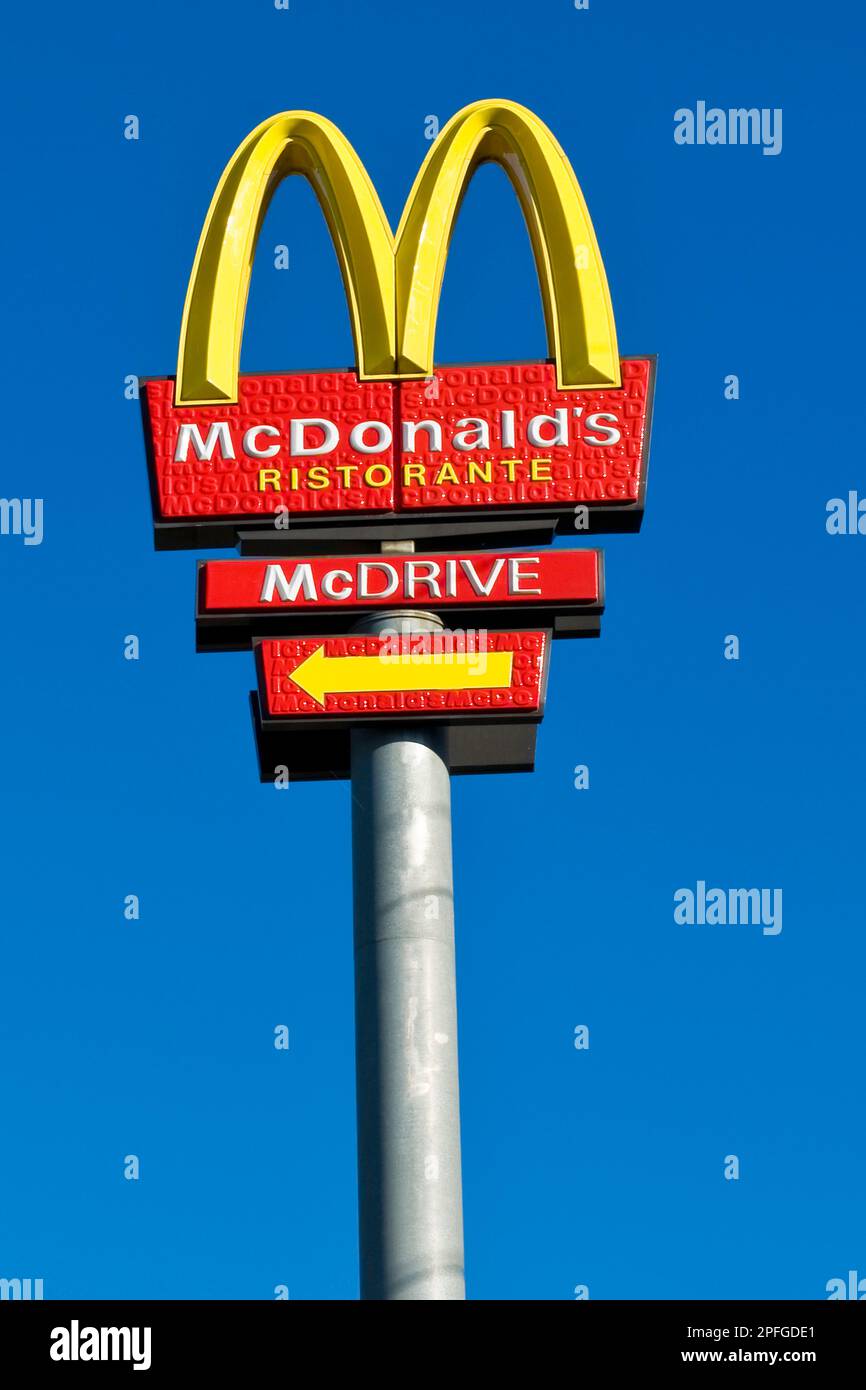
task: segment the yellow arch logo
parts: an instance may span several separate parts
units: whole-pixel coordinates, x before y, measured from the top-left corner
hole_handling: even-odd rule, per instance
[[[449,244],[463,195],[478,165],[488,160],[501,165],[514,187],[528,227],[541,287],[550,356],[554,358],[561,390],[622,385],[613,312],[604,267],[585,201],[568,159],[548,128],[529,110],[511,101],[480,101],[463,108],[444,126],[419,171],[394,236],[374,187],[355,150],[333,123],[314,113],[299,111],[274,115],[251,132],[230,160],[219,181],[200,237],[184,307],[177,372],[177,406],[206,405],[237,400],[240,351],[251,269],[260,227],[274,189],[289,174],[303,174],[315,190],[336,249],[350,309],[358,376],[364,381],[425,379],[433,374],[435,327]]]

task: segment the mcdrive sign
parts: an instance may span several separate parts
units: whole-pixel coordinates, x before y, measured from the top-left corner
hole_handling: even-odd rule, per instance
[[[186,297],[176,378],[147,379],[142,394],[158,547],[234,544],[244,529],[294,519],[305,529],[328,524],[359,530],[359,521],[432,522],[444,542],[457,517],[541,516],[563,531],[636,530],[643,513],[654,369],[652,357],[620,358],[605,271],[586,204],[567,158],[547,127],[527,109],[509,101],[484,101],[465,107],[440,132],[417,176],[395,235],[356,152],[334,124],[310,112],[283,112],[254,129],[228,163],[205,220]],[[502,165],[521,203],[535,255],[548,333],[549,361],[433,367],[436,316],[451,234],[466,186],[485,160]],[[258,229],[275,186],[289,174],[305,175],[315,190],[333,238],[347,293],[356,351],[355,371],[238,375],[246,300]]]
[[[197,632],[199,649],[238,649],[250,646],[253,638],[271,632],[287,635],[341,630],[348,614],[398,607],[418,607],[442,614],[449,624],[473,628],[507,626],[516,621],[553,628],[557,635],[597,635],[603,606],[603,556],[599,550],[541,549],[533,553],[520,551],[287,558],[280,560],[221,560],[200,562],[197,604]]]

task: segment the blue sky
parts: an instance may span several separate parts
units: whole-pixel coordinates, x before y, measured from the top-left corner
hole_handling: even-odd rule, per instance
[[[426,148],[425,123],[482,96],[508,96],[536,110],[564,145],[586,194],[605,260],[623,353],[660,355],[646,519],[641,535],[605,538],[608,604],[600,641],[557,644],[535,775],[454,780],[454,811],[467,1276],[469,1297],[570,1299],[579,1283],[595,1298],[822,1298],[828,1279],[866,1268],[863,1102],[863,537],[826,534],[826,501],[866,487],[856,404],[862,336],[861,9],[847,4],[595,0],[581,13],[567,0],[443,0],[434,7],[340,1],[152,3],[146,7],[45,5],[7,15],[2,90],[6,161],[3,496],[44,499],[44,543],[0,535],[4,603],[2,971],[0,975],[0,1277],[43,1277],[46,1297],[265,1298],[357,1297],[349,806],[346,784],[260,787],[246,705],[254,674],[249,654],[194,655],[192,553],[154,554],[139,407],[123,398],[125,376],[173,373],[182,302],[201,222],[224,162],[252,126],[279,109],[312,108],[337,121],[364,159],[393,224]],[[543,357],[546,341],[528,239],[503,174],[484,168],[466,198],[446,276],[436,353],[441,362]],[[245,371],[349,366],[352,337],[333,253],[310,190],[296,179],[274,196],[253,277],[242,362]],[[697,104],[783,109],[783,152],[674,144],[674,111]],[[697,883],[783,889],[784,930],[677,925],[672,894]],[[291,270],[273,269],[274,244],[290,246]],[[140,1156],[140,1181],[123,1179],[124,1155]],[[128,893],[140,895],[141,921],[123,920]],[[123,660],[124,636],[140,637],[140,661]],[[574,790],[574,765],[590,766],[590,790]],[[725,635],[739,635],[740,661],[723,659]],[[275,1025],[290,1027],[290,1051],[273,1049]],[[574,1050],[575,1025],[590,1026],[590,1050]],[[126,115],[140,117],[140,140],[122,138]],[[740,1158],[739,1181],[722,1176],[728,1154]],[[741,397],[725,400],[724,377],[734,373]]]

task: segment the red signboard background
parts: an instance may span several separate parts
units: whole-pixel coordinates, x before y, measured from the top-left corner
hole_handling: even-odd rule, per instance
[[[265,718],[336,717],[428,717],[441,719],[457,716],[477,715],[488,719],[495,712],[530,715],[541,709],[545,669],[549,648],[549,633],[543,630],[483,633],[487,652],[513,652],[511,685],[501,688],[461,688],[456,674],[454,690],[423,688],[423,667],[407,659],[405,664],[407,687],[405,691],[363,691],[326,694],[324,707],[291,681],[291,672],[322,648],[328,659],[349,660],[354,656],[377,657],[390,650],[388,637],[356,635],[342,637],[265,640],[258,645],[257,656],[262,713]],[[403,639],[408,659],[414,648],[408,644],[422,644],[431,635]],[[462,648],[459,634],[436,633],[437,641],[454,637],[454,651]],[[446,664],[448,653],[441,653],[438,659]],[[466,634],[470,643],[478,636]]]
[[[400,464],[424,464],[427,482],[400,480],[398,510],[524,505],[562,505],[635,502],[639,497],[651,366],[651,359],[630,359],[622,362],[623,388],[588,391],[558,391],[553,363],[508,364],[437,369],[432,383],[412,382],[399,384],[397,402],[400,421],[436,420],[441,423],[445,442],[452,437],[462,419],[477,418],[490,425],[490,449],[476,448],[459,453],[444,448],[442,455],[430,455],[425,432],[417,432],[417,451],[402,450]],[[542,427],[540,442],[530,443],[526,428],[535,415],[554,416],[557,409],[567,411],[569,444],[552,446],[553,425]],[[435,481],[438,461],[447,457],[458,480]],[[513,446],[503,443],[501,416],[505,411],[514,437]],[[606,445],[585,441],[609,438],[609,428],[620,435],[618,442]],[[598,429],[587,428],[586,420],[598,420]]]
[[[292,512],[393,511],[395,504],[394,449],[367,456],[350,447],[348,437],[354,427],[367,419],[385,422],[393,429],[394,389],[390,383],[360,383],[354,372],[329,372],[316,374],[240,376],[237,405],[174,407],[174,379],[147,380],[144,384],[150,442],[157,492],[157,519],[190,518],[256,518],[286,507]],[[186,461],[174,460],[180,426],[196,423],[205,441],[212,425],[227,421],[236,459],[198,460],[191,446]],[[324,418],[333,422],[340,432],[337,448],[326,456],[288,457],[291,419]],[[309,483],[311,469],[328,465],[328,487],[306,486],[296,491],[259,490],[259,470],[279,467],[287,489],[293,464]],[[275,458],[246,457],[242,439],[249,429],[262,425],[278,429],[282,447]],[[322,445],[324,432],[312,426],[304,433],[307,447]],[[274,436],[261,435],[258,444],[269,447],[275,440]],[[372,483],[364,484],[364,472],[373,467]],[[391,481],[383,484],[383,466],[391,472]],[[312,474],[312,483],[318,483],[321,475]]]
[[[386,514],[544,507],[565,510],[584,503],[588,508],[634,505],[642,499],[653,363],[648,357],[622,361],[622,388],[558,392],[553,364],[545,362],[439,368],[429,381],[402,383],[360,383],[354,372],[242,376],[237,405],[173,407],[173,379],[146,380],[144,398],[158,522],[254,521],[284,508],[291,514]],[[291,422],[317,417],[331,422],[336,430],[335,448],[326,454],[304,456],[290,453]],[[181,426],[197,426],[199,440],[206,442],[213,426],[226,425],[234,458],[222,456],[225,436],[214,440],[210,458],[197,458],[194,440],[187,440],[185,459],[176,457]],[[428,421],[442,429],[442,448],[434,451],[429,431],[418,429],[411,450],[402,448],[403,426]],[[534,416],[554,416],[563,411],[568,443],[553,444],[555,424],[537,424],[534,443],[527,430]],[[372,428],[351,442],[352,430],[367,420],[387,427],[395,441],[379,451],[381,436]],[[273,457],[253,457],[244,451],[244,435],[259,427],[252,444],[259,449],[280,445]],[[313,449],[325,443],[325,431],[313,424],[303,429],[302,446]],[[262,469],[274,470],[281,490],[260,486]],[[472,432],[465,422],[483,422],[487,435]],[[469,428],[463,448],[455,444],[454,435]]]

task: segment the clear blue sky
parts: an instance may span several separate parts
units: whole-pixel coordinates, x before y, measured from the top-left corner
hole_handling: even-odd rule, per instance
[[[123,398],[125,376],[173,373],[183,295],[202,219],[224,162],[250,128],[279,109],[310,107],[337,121],[363,157],[394,225],[426,146],[424,124],[482,96],[509,96],[538,111],[568,152],[589,202],[610,279],[622,352],[660,355],[646,520],[641,535],[606,538],[608,605],[600,641],[557,644],[535,775],[454,781],[467,1277],[470,1297],[567,1299],[584,1283],[593,1298],[823,1297],[827,1279],[866,1267],[863,1104],[863,608],[866,538],[826,535],[826,500],[866,486],[857,404],[862,344],[862,9],[847,3],[596,0],[582,13],[568,0],[443,0],[435,6],[319,0],[154,3],[145,6],[43,4],[4,19],[3,496],[44,498],[44,544],[0,535],[4,603],[0,1220],[0,1276],[44,1278],[46,1297],[270,1298],[282,1282],[296,1299],[357,1297],[349,806],[346,784],[260,787],[247,711],[252,657],[193,653],[193,553],[154,554],[139,407]],[[482,169],[465,203],[445,283],[436,357],[443,362],[542,357],[546,342],[528,240],[504,176]],[[274,197],[253,278],[243,356],[246,371],[349,365],[352,339],[334,256],[310,190],[295,179]],[[697,104],[783,108],[783,153],[674,144],[674,111]],[[783,888],[783,932],[675,924],[672,894],[697,883]],[[124,921],[123,898],[140,894],[141,921]],[[124,1155],[140,1156],[140,1182],[123,1179]],[[273,269],[275,244],[290,246],[290,271]],[[275,1025],[291,1028],[290,1052],[274,1051]],[[123,638],[139,635],[141,660],[123,660]],[[575,764],[589,764],[590,790],[573,789]],[[725,635],[740,636],[740,661],[723,659]],[[575,1025],[590,1026],[590,1050],[573,1048]],[[727,1154],[740,1157],[740,1181],[722,1177]],[[126,115],[140,117],[140,140],[122,138]],[[740,400],[724,399],[725,375],[739,375]]]

